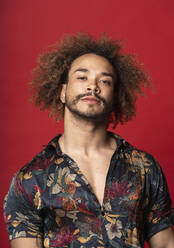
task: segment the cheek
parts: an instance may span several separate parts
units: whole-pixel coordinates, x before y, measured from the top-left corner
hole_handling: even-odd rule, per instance
[[[68,96],[76,96],[80,94],[84,94],[85,92],[85,86],[81,84],[77,83],[73,83],[72,85],[70,82],[67,88],[66,93]]]
[[[110,101],[112,102],[114,98],[114,89],[112,89],[106,92],[106,98]]]
[[[76,98],[78,94],[79,96],[80,93],[78,88],[73,86],[73,87],[70,85],[69,85],[66,90],[65,96],[67,97],[65,98],[71,100],[72,98],[72,100]]]

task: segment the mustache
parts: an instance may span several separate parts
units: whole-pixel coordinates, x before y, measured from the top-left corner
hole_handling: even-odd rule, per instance
[[[93,94],[89,92],[90,93],[82,94],[79,95],[75,98],[74,103],[77,103],[81,98],[89,96],[94,96],[99,100],[103,102],[105,104],[106,103],[105,99],[100,96],[99,95],[95,93]]]

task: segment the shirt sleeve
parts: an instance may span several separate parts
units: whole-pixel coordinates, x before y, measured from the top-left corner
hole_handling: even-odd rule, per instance
[[[162,230],[172,226],[174,223],[174,209],[172,208],[172,204],[166,180],[163,172],[160,166],[157,161],[153,158],[151,164],[145,168],[146,172],[146,197],[147,195],[146,202],[149,202],[148,203],[145,209],[145,235],[147,242],[151,237],[151,236],[158,232],[162,231]]]
[[[42,237],[42,218],[40,213],[34,205],[32,199],[32,180],[25,180],[28,182],[26,183],[22,172],[18,172],[13,178],[8,192],[4,200],[4,217],[6,225],[10,240],[21,237],[32,237],[30,238]],[[28,178],[32,176],[29,174],[24,176]],[[35,201],[39,201],[39,197],[37,200],[35,195]]]

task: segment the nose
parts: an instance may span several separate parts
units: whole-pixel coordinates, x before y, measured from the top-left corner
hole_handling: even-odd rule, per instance
[[[88,84],[87,89],[88,92],[93,92],[99,94],[100,93],[100,89],[96,81],[92,81]]]

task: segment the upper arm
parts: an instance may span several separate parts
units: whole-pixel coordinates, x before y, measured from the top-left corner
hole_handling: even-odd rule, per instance
[[[39,238],[17,238],[11,241],[11,248],[32,248],[30,247],[35,248],[41,248],[43,247],[42,240]]]
[[[6,225],[10,240],[15,240],[11,242],[14,244],[21,242],[20,237],[24,243],[23,238],[27,238],[27,243],[32,241],[32,239],[36,240],[36,238],[42,238],[42,217],[39,210],[38,211],[34,204],[40,201],[38,190],[37,192],[33,187],[33,178],[24,180],[22,175],[18,173],[18,174],[14,176],[9,191],[4,200],[4,216]],[[36,196],[37,198],[38,201],[36,201]],[[23,184],[26,183],[26,185]],[[21,178],[22,177],[22,181]]]
[[[146,173],[146,192],[147,200],[148,198],[147,204],[144,210],[145,214],[144,217],[145,223],[144,227],[145,233],[145,238],[148,242],[150,240],[152,236],[155,237],[159,232],[161,237],[163,231],[166,232],[166,230],[174,224],[173,219],[174,221],[174,210],[172,207],[172,202],[170,197],[168,188],[166,180],[163,172],[160,166],[156,160],[152,160],[152,162],[148,169]]]
[[[174,246],[174,232],[172,228],[173,227],[169,227],[169,228],[163,230],[157,233],[150,238],[149,243],[150,247],[153,248],[173,248]]]

